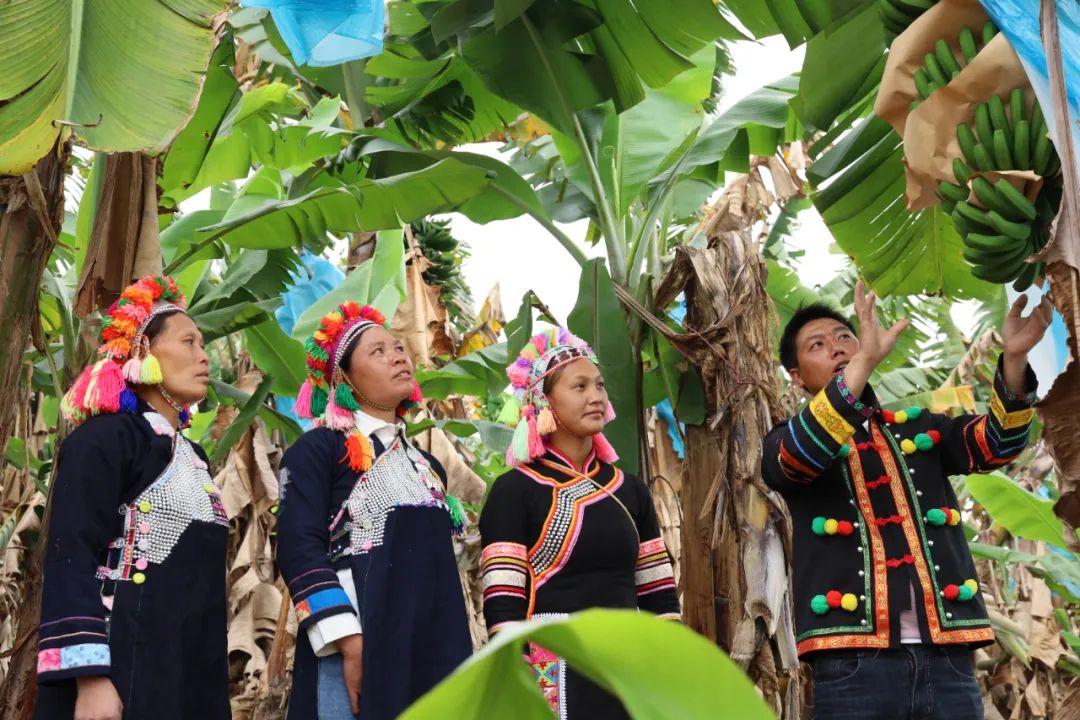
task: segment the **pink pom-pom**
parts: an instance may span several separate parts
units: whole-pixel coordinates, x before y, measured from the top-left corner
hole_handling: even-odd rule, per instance
[[[92,378],[87,391],[86,404],[93,415],[101,412],[114,413],[119,410],[121,394],[126,387],[122,370],[120,365],[110,359],[105,359],[99,361],[94,367]]]
[[[515,363],[507,368],[507,375],[512,386],[516,388],[523,388],[528,385],[529,367],[522,367]]]
[[[593,436],[593,448],[597,458],[603,462],[610,464],[614,464],[618,459],[618,455],[610,443],[602,433],[598,433]]]
[[[140,379],[142,368],[142,360],[137,357],[131,357],[123,366],[123,376],[126,381],[135,384],[140,383]]]
[[[80,374],[65,396],[65,407],[70,408],[70,412],[65,412],[65,417],[70,421],[74,422],[79,411],[85,412],[86,408],[86,394],[92,373],[93,366],[87,366]]]
[[[293,411],[298,417],[306,419],[312,419],[311,406],[312,385],[310,379],[306,379],[302,384],[298,392]]]
[[[613,421],[616,417],[616,413],[613,405],[609,402],[605,411],[604,420],[605,424]]]
[[[335,393],[330,393],[330,395],[325,414],[326,426],[335,430],[344,431],[352,429],[355,425],[356,420],[354,414],[347,409],[342,407],[335,402]]]

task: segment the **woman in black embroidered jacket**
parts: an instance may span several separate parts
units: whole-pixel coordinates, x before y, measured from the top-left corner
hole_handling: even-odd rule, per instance
[[[35,718],[62,720],[77,718],[183,720],[221,720],[229,717],[225,569],[228,523],[202,449],[179,434],[188,421],[187,406],[204,398],[209,381],[208,360],[198,328],[183,311],[183,297],[171,279],[149,275],[126,289],[103,318],[98,362],[87,368],[66,395],[62,407],[66,418],[79,425],[60,445],[51,499],[43,589]]]
[[[451,531],[460,530],[464,517],[459,503],[445,493],[445,473],[437,460],[408,443],[398,417],[421,400],[406,350],[386,328],[383,316],[372,308],[348,302],[326,315],[307,344],[308,377],[297,400],[298,415],[315,418],[322,426],[308,432],[287,451],[282,462],[277,560],[290,591],[300,625],[288,718],[338,720],[358,714],[365,720],[392,720],[470,655],[472,648]]]
[[[670,558],[662,539],[649,489],[640,479],[623,473],[614,464],[618,457],[600,431],[613,416],[596,359],[588,344],[561,328],[534,336],[507,372],[521,404],[520,419],[506,462],[516,468],[495,480],[480,519],[485,618],[491,635],[507,623],[534,617],[559,616],[593,607],[639,608],[669,619],[679,619],[680,611]],[[561,720],[609,720],[629,718],[620,702],[542,648],[531,645],[529,661],[546,698]]]

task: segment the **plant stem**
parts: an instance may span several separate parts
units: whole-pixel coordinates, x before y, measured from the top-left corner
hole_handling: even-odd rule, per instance
[[[627,270],[625,254],[621,233],[616,223],[584,131],[576,114],[568,101],[554,69],[551,64],[539,34],[526,12],[520,17],[526,28],[549,77],[560,105],[567,119],[570,123],[593,187],[595,203],[599,213],[608,255],[609,270],[613,280],[622,283],[625,279]]]

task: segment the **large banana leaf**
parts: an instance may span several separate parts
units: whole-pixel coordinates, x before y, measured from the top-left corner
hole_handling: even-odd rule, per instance
[[[0,175],[24,173],[49,151],[60,133],[72,128],[90,147],[106,151],[140,151],[152,154],[163,150],[193,113],[213,44],[212,17],[226,8],[224,0],[9,0],[0,6]]]
[[[536,620],[505,629],[450,676],[406,710],[400,720],[481,720],[511,718],[519,720],[549,720],[553,713],[536,686],[535,674],[522,659],[522,647],[528,638],[568,661],[569,665],[618,697],[636,720],[661,720],[701,718],[737,718],[741,720],[765,720],[774,717],[742,670],[711,643],[679,623],[661,620],[638,611],[593,609],[562,619]]]
[[[990,514],[992,518],[1016,536],[1031,540],[1040,540],[1058,546],[1065,544],[1064,526],[1059,518],[1054,514],[1052,501],[1040,498],[1016,484],[1011,478],[999,471],[994,473],[967,475],[966,486],[974,497]]]

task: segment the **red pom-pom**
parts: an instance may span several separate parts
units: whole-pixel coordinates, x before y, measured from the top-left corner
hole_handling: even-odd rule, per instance
[[[887,423],[891,424],[895,422],[895,415],[893,411],[887,410],[882,410],[882,419]]]
[[[941,439],[941,433],[936,430],[930,430],[926,433],[931,439],[935,445],[939,443]]]
[[[943,591],[944,597],[948,600],[956,600],[959,593],[959,589],[957,585],[951,584],[945,587]]]
[[[838,608],[841,606],[842,598],[842,594],[838,591],[834,590],[826,593],[826,600],[830,608]]]
[[[354,301],[347,301],[340,306],[340,309],[345,318],[350,319],[357,317],[360,312],[360,306]]]
[[[837,534],[844,536],[850,536],[853,532],[854,529],[852,523],[848,521],[839,521],[837,525]]]

